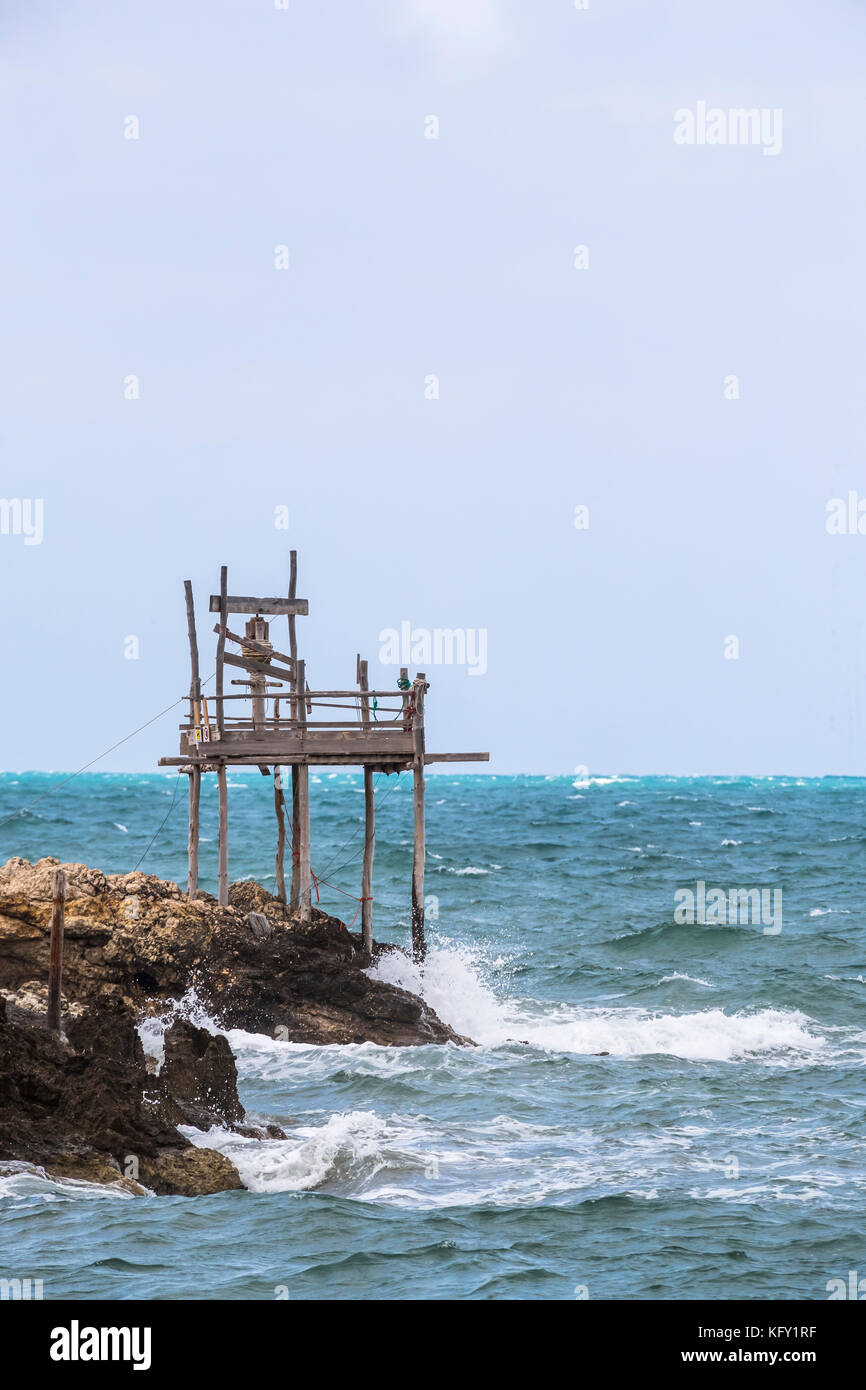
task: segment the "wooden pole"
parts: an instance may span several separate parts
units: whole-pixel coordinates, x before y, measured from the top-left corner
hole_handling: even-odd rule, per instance
[[[362,891],[361,914],[363,945],[366,952],[372,955],[372,876],[375,846],[375,810],[373,768],[364,763],[363,772],[365,818],[365,835],[361,887]],[[357,657],[357,676],[361,691],[361,711],[362,727],[370,728],[370,714],[369,697],[363,694],[369,689],[368,662]]]
[[[282,787],[282,768],[275,765],[274,772],[274,787],[275,809],[278,825],[278,839],[276,857],[276,877],[277,897],[281,902],[286,903],[286,888],[284,866],[284,854],[286,838],[286,831],[284,809],[284,797]]]
[[[199,843],[199,815],[201,776],[201,768],[194,764],[189,773],[189,821],[188,844],[188,897],[193,900],[197,890]]]
[[[409,726],[406,713],[409,698],[408,689],[401,684],[400,688],[402,692],[403,722],[403,729],[408,730]],[[408,681],[408,668],[400,668],[400,682]]]
[[[362,889],[362,925],[363,947],[367,953],[372,954],[373,939],[372,934],[372,876],[375,847],[375,807],[373,773],[373,768],[365,764],[363,770],[364,784],[365,830],[364,850],[361,885]]]
[[[226,765],[222,760],[217,767],[219,799],[218,862],[218,900],[221,906],[228,906],[228,819]]]
[[[53,872],[52,883],[52,910],[50,932],[49,976],[48,995],[47,1024],[50,1029],[59,1032],[61,1024],[61,988],[65,914],[66,882],[65,873],[61,868]]]
[[[292,813],[292,859],[291,882],[289,905],[294,910],[300,906],[300,879],[299,872],[300,828],[298,782],[298,774],[296,766],[292,764],[291,771]],[[289,650],[294,678],[292,688],[296,693],[298,688],[297,673],[297,652],[296,619],[294,614],[288,614],[289,636]],[[290,550],[290,572],[288,596],[291,600],[296,597],[297,583],[297,550]],[[297,718],[297,701],[291,700],[290,705],[291,718]]]
[[[297,765],[292,764],[291,769],[292,848],[292,858],[291,885],[289,905],[292,910],[298,909],[300,905],[300,791]]]
[[[424,915],[425,836],[424,725],[424,697],[427,687],[425,674],[419,672],[413,685],[412,691],[414,712],[413,719],[413,742],[414,746],[413,769],[414,846],[412,884],[412,955],[415,962],[423,962],[426,954]]]
[[[297,779],[299,826],[298,880],[300,896],[300,916],[302,921],[310,921],[312,908],[310,865],[309,779],[309,770],[306,764],[297,765]]]
[[[216,669],[217,717],[218,732],[221,739],[224,729],[223,690],[223,681],[225,642],[225,638],[227,623],[227,567],[222,565],[220,580],[220,631],[218,638]]]
[[[197,891],[199,838],[199,815],[201,772],[200,767],[194,765],[189,774],[188,882],[188,898],[193,899]],[[191,582],[187,579],[184,583],[190,649],[191,669],[190,695],[191,699],[190,721],[193,726],[194,736],[201,719],[201,688],[193,593]],[[199,748],[196,744],[194,757],[199,758]]]
[[[194,705],[200,701],[201,692],[200,683],[199,660],[193,596],[191,581],[185,579],[184,584],[190,649],[191,669],[191,677],[190,694]],[[192,722],[197,723],[195,706],[192,711]]]
[[[254,671],[248,682],[252,701],[253,728],[259,730],[265,728],[265,697],[267,689],[266,676]],[[268,640],[269,626],[265,620],[253,617],[246,622],[246,636],[252,639],[257,649],[271,646]],[[242,655],[248,655],[248,649],[242,646]],[[262,660],[267,661],[267,655]]]
[[[310,862],[309,770],[307,764],[297,765],[298,837],[298,875],[300,898],[300,920],[310,921],[312,908]],[[299,731],[302,737],[307,715],[305,694],[306,688],[305,661],[299,660],[296,666],[298,687],[297,716]]]

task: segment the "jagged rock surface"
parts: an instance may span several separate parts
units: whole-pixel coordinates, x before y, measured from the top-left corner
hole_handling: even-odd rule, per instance
[[[68,864],[63,984],[64,1002],[69,1012],[109,996],[137,1009],[155,1012],[192,989],[222,1027],[236,1027],[312,1044],[364,1042],[399,1045],[469,1041],[458,1036],[417,996],[365,974],[369,961],[358,937],[326,914],[314,911],[312,922],[304,923],[256,883],[233,884],[228,908],[203,891],[191,902],[176,885],[139,872],[108,876],[81,864]],[[38,992],[47,978],[52,873],[59,861],[12,859],[0,871],[0,990],[8,995]]]
[[[181,1028],[176,1051],[196,1054],[198,1071],[195,1083],[188,1077],[175,1098],[165,1077],[149,1075],[133,1012],[123,1004],[109,999],[69,1020],[65,1039],[48,1030],[40,1018],[0,1000],[0,1160],[17,1160],[39,1165],[53,1176],[116,1183],[136,1192],[146,1188],[163,1195],[202,1195],[243,1187],[235,1167],[217,1151],[196,1147],[176,1129],[179,1123],[196,1123],[203,1092],[211,1103],[214,1122],[230,1124],[244,1117],[236,1092],[234,1061],[225,1039],[214,1039],[203,1030],[177,1024],[166,1032],[166,1053],[172,1049],[172,1031]],[[208,1058],[216,1063],[209,1090],[206,1068]],[[232,1069],[226,1067],[220,1040],[228,1053]]]

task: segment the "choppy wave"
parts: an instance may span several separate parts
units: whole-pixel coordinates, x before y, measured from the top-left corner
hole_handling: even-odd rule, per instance
[[[536,1000],[498,996],[488,977],[493,972],[481,949],[442,941],[431,949],[422,967],[402,952],[385,952],[367,973],[419,995],[456,1031],[488,1049],[517,1044],[553,1053],[629,1058],[664,1055],[689,1061],[755,1062],[779,1066],[829,1062],[863,1052],[864,1036],[855,1029],[826,1028],[796,1008],[761,1008],[730,1012],[718,1007],[675,1013],[631,1006],[544,1004]],[[318,1049],[236,1029],[222,1030],[192,990],[162,1017],[145,1021],[140,1028],[145,1050],[162,1063],[164,1031],[174,1017],[182,1016],[215,1032],[225,1031],[237,1057],[241,1074],[247,1077],[285,1075],[298,1052],[316,1054],[323,1050],[336,1058],[368,1050],[394,1056],[394,1050],[369,1044]],[[657,983],[677,982],[712,989],[708,980],[674,971]]]
[[[681,1014],[663,1014],[627,1007],[613,1008],[542,1005],[536,1001],[500,1000],[479,975],[479,953],[458,945],[434,947],[422,968],[400,952],[383,955],[368,973],[421,995],[448,1024],[476,1041],[492,1047],[514,1040],[547,1050],[581,1054],[607,1053],[622,1057],[665,1054],[690,1060],[790,1062],[821,1059],[829,1047],[817,1024],[796,1009],[765,1009],[730,1014],[718,1008]]]
[[[135,1200],[136,1194],[114,1183],[104,1184],[76,1179],[50,1176],[42,1166],[21,1162],[0,1162],[0,1200],[11,1203],[41,1201],[48,1204],[63,1201],[108,1198],[127,1201]]]

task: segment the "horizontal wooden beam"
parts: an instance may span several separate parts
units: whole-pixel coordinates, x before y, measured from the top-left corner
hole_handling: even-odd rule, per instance
[[[260,642],[254,639],[236,634],[227,628],[223,629],[220,624],[214,624],[213,632],[218,635],[223,631],[228,639],[247,649],[255,656],[257,655],[266,660],[276,660],[291,666],[293,665],[292,658],[275,649],[268,643]]]
[[[235,655],[226,651],[223,658],[225,663],[251,672],[258,675],[290,684],[293,678],[291,673],[272,666],[268,663],[250,658]]]
[[[271,763],[278,766],[306,765],[311,766],[368,766],[391,770],[406,770],[412,767],[412,760],[390,754],[360,755],[356,753],[346,754],[289,754],[281,753],[279,757],[271,758]],[[213,771],[221,764],[228,766],[258,766],[261,760],[259,755],[237,755],[217,756],[213,750],[219,747],[219,743],[209,743],[207,761],[199,764],[201,772]],[[178,767],[184,772],[190,765],[189,756],[159,758],[158,766]]]
[[[323,698],[342,698],[360,700],[361,691],[357,690],[314,690],[308,689],[307,698],[313,701]],[[393,688],[385,690],[371,690],[363,692],[365,698],[398,698],[406,692]]]
[[[489,752],[475,752],[471,753],[425,753],[424,758],[425,764],[448,762],[488,762],[490,757]]]
[[[333,751],[342,751],[342,746],[371,744],[370,752],[395,748],[408,752],[412,752],[412,734],[394,726],[382,726],[372,725],[366,728],[360,725],[339,730],[321,731],[309,725],[305,729],[296,727],[287,730],[266,726],[259,730],[226,728],[223,736],[226,743],[244,745],[244,751],[256,751],[260,743],[272,744],[283,739],[289,744],[294,740],[303,739],[313,747],[321,743],[334,742],[341,746]]]
[[[392,753],[361,754],[353,750],[340,754],[311,752],[293,753],[280,752],[279,756],[271,756],[270,763],[278,765],[327,765],[388,767],[394,769],[410,769],[413,759],[399,757]],[[198,746],[206,748],[200,767],[203,772],[215,770],[219,761],[231,766],[257,766],[262,760],[260,754],[229,752],[224,741]],[[489,753],[434,754],[425,754],[425,764],[440,763],[489,761]],[[189,755],[160,758],[158,765],[179,767],[185,772],[190,765]]]
[[[289,759],[294,753],[303,757],[314,757],[319,754],[338,755],[379,755],[385,758],[402,758],[412,753],[412,735],[393,730],[362,730],[342,731],[313,729],[306,733],[296,732],[285,733],[265,727],[258,731],[233,731],[225,728],[222,738],[208,742],[206,756],[233,760],[240,757],[251,757],[257,762],[278,762]],[[180,742],[180,753],[185,759],[200,748],[186,731],[182,731]]]
[[[385,730],[403,732],[402,725],[394,721],[381,721],[377,724],[365,725],[356,720],[341,720],[337,721],[315,720],[300,721],[281,717],[276,721],[270,714],[265,714],[263,723],[250,719],[240,719],[227,714],[224,726],[225,733],[237,734],[268,731],[275,736],[283,734],[299,733],[303,730],[319,730],[323,729],[352,731]],[[182,730],[189,731],[195,726],[189,722],[179,726]],[[286,697],[266,696],[261,698],[273,699]],[[244,698],[248,700],[252,697],[248,694]]]
[[[309,610],[308,600],[295,598],[266,597],[260,598],[245,596],[227,595],[226,608],[227,613],[248,614],[262,614],[306,616]],[[210,612],[220,612],[220,595],[210,595]]]

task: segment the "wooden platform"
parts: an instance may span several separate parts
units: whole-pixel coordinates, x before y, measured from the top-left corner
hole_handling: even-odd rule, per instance
[[[197,892],[200,784],[202,775],[216,771],[219,788],[219,901],[228,903],[228,831],[227,766],[256,766],[267,776],[274,767],[274,801],[278,827],[276,870],[278,895],[307,918],[311,915],[311,883],[316,881],[310,865],[309,766],[361,766],[364,773],[365,831],[360,903],[364,944],[372,949],[372,868],[375,843],[373,773],[413,772],[414,849],[412,879],[412,941],[415,958],[424,957],[424,768],[433,763],[488,762],[488,752],[428,753],[425,746],[425,698],[430,685],[422,671],[410,682],[403,667],[396,689],[369,690],[368,663],[356,657],[356,689],[310,690],[304,661],[298,657],[295,619],[308,613],[308,601],[297,597],[297,555],[291,551],[288,593],[285,598],[228,595],[226,566],[221,568],[220,593],[209,597],[209,610],[218,613],[215,692],[206,695],[200,678],[197,634],[191,581],[185,583],[191,666],[188,719],[180,725],[179,754],[158,759],[160,766],[174,766],[190,777],[188,893]],[[264,615],[287,617],[289,654],[277,650],[270,638],[270,625]],[[283,861],[288,816],[291,820],[292,854],[292,891],[287,900]],[[246,687],[242,694],[224,692],[225,667],[246,673],[231,684]],[[228,627],[228,614],[251,614],[241,635]],[[280,770],[291,769],[291,809],[286,806]],[[225,652],[227,640],[240,650]]]

